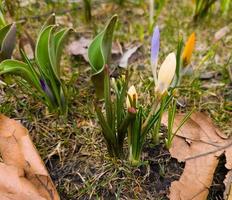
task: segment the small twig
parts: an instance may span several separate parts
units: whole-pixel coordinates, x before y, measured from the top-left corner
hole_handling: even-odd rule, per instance
[[[211,154],[225,149],[231,146],[232,146],[232,142],[230,142],[230,143],[217,149],[207,152],[197,155],[190,157],[185,159],[184,162],[188,160],[189,160],[197,158]]]
[[[203,143],[211,145],[217,147],[223,147],[214,143],[209,142],[199,139],[195,139],[184,136],[179,135],[175,135],[178,137],[189,140]]]

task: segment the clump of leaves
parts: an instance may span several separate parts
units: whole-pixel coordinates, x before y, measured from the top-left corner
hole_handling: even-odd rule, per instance
[[[215,0],[195,0],[195,7],[193,19],[195,21],[197,21],[202,18],[206,16],[207,16],[208,13],[213,4],[217,1]]]
[[[174,89],[179,85],[182,72],[181,67],[189,64],[194,45],[195,37],[188,41],[183,54],[181,55],[182,45],[183,47],[182,39],[178,44],[177,55],[173,52],[167,55],[158,72],[157,68],[158,64],[159,42],[160,35],[158,26],[156,27],[152,38],[151,61],[152,70],[155,84],[153,101],[151,106],[140,105],[138,101],[138,95],[134,86],[131,86],[128,91],[128,85],[129,77],[127,71],[125,79],[112,80],[112,85],[109,73],[109,58],[111,54],[111,49],[113,33],[116,20],[116,16],[113,16],[102,33],[95,37],[88,50],[88,54],[91,67],[95,73],[92,77],[93,82],[95,85],[97,98],[104,99],[105,115],[96,103],[95,104],[96,111],[108,149],[110,155],[119,158],[124,158],[123,146],[126,135],[128,136],[129,160],[132,165],[139,165],[141,154],[144,142],[148,133],[154,128],[153,133],[153,138],[155,143],[159,143],[159,132],[161,124],[161,120],[163,113],[169,109],[170,118],[169,133],[166,144],[167,148],[170,148],[173,137],[172,126],[176,110],[175,106],[169,106],[175,100],[174,95]],[[190,114],[185,118],[187,119]],[[126,91],[128,92],[126,96]]]
[[[104,92],[105,112],[105,116],[97,104],[95,102],[95,108],[102,130],[107,146],[109,154],[114,157],[120,158],[124,158],[123,147],[124,141],[127,131],[128,126],[135,116],[136,114],[136,110],[132,108],[124,109],[124,104],[127,92],[128,80],[128,74],[120,79],[116,81],[114,79],[113,84],[114,92],[114,96],[111,95],[111,85],[109,71],[107,64],[104,69]]]
[[[37,39],[35,51],[35,60],[29,60],[26,54],[21,50],[21,54],[24,60],[24,62],[16,60],[6,60],[0,63],[0,74],[11,74],[19,76],[29,84],[34,87],[45,104],[49,107],[50,111],[54,111],[62,114],[66,114],[68,109],[66,89],[64,82],[60,78],[61,74],[60,63],[63,46],[64,41],[71,29],[67,28],[61,28],[55,24],[55,15],[51,15],[48,19],[40,31],[39,35]]]

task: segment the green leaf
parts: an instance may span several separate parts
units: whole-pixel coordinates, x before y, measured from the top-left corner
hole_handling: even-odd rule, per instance
[[[112,130],[113,126],[113,116],[112,103],[111,99],[110,82],[110,78],[108,66],[106,66],[104,72],[105,72],[104,75],[104,94],[105,104],[106,114],[107,122]]]
[[[108,144],[112,144],[115,145],[116,143],[116,138],[115,138],[113,133],[111,129],[105,119],[102,112],[101,111],[95,103],[95,108],[98,118],[100,124],[103,132],[104,137]]]
[[[41,78],[41,74],[38,73],[31,62],[28,58],[26,54],[21,50],[20,51],[21,55],[24,60],[27,64],[30,69],[30,70],[34,77],[36,77],[36,78],[35,80],[39,83],[35,84],[37,85],[36,87],[41,93],[42,91],[42,90],[39,79]]]
[[[171,85],[173,87],[175,87],[179,85],[181,80],[181,66],[182,62],[181,58],[181,54],[183,46],[184,42],[183,44],[183,40],[181,37],[178,42],[177,48],[176,59],[176,67],[175,76]]]
[[[101,99],[102,98],[104,97],[104,68],[100,71],[101,72],[93,75],[92,75],[91,79],[95,88],[95,92],[97,97]]]
[[[35,52],[35,59],[41,70],[46,77],[47,78],[51,78],[52,74],[53,76],[52,66],[49,57],[49,43],[50,35],[55,26],[51,25],[47,27],[39,34],[39,35],[37,40]]]
[[[1,48],[0,55],[0,61],[11,58],[12,52],[13,52],[16,41],[16,27],[15,23],[11,24],[10,24],[4,27],[0,30],[0,44]]]
[[[115,25],[117,21],[117,15],[114,15],[110,20],[104,30],[97,35],[93,40],[88,49],[88,54],[89,62],[92,68],[93,73],[92,78],[96,91],[97,97],[102,98],[103,98],[104,84],[104,75],[103,71],[105,64],[109,64],[109,60],[111,55],[112,41],[114,29]]]
[[[104,32],[102,40],[102,48],[101,46],[104,62],[104,64],[109,64],[109,63],[111,56],[112,42],[114,30],[117,20],[117,15],[114,15],[111,19],[106,28],[104,31]]]
[[[124,104],[128,89],[128,84],[130,77],[128,74],[128,70],[126,73],[125,80],[123,80],[122,87],[123,88],[119,88],[119,92],[118,95],[116,91],[117,97],[116,107],[117,117],[117,128],[119,129],[120,126],[122,122],[122,120],[125,114],[124,111]]]
[[[54,34],[55,46],[56,62],[56,68],[57,68],[56,70],[58,74],[59,77],[60,75],[60,62],[63,48],[64,44],[64,42],[68,34],[72,29],[66,28],[64,28],[60,30]]]
[[[43,25],[40,31],[41,33],[46,27],[47,29],[47,26],[51,25],[55,25],[56,22],[55,13],[52,13],[47,19]]]
[[[50,35],[49,33],[48,44],[48,51],[49,59],[51,64],[52,70],[56,78],[59,80],[59,77],[57,69],[56,57],[55,42],[54,29],[52,29]]]
[[[98,72],[102,71],[104,64],[105,64],[104,61],[103,55],[101,50],[102,40],[104,33],[104,31],[97,35],[91,43],[88,49],[88,56],[90,64],[92,68],[93,72]]]
[[[89,61],[92,67],[95,72],[101,71],[105,64],[109,64],[109,60],[111,55],[112,41],[114,29],[115,26],[117,21],[117,15],[114,15],[110,20],[104,30],[96,36],[92,42],[89,47],[88,52]]]
[[[3,74],[9,73],[10,74],[17,75],[21,77],[25,80],[32,84],[35,88],[40,88],[40,85],[38,77],[36,77],[27,64],[19,61],[13,60],[4,60],[4,61],[0,63],[0,75]]]
[[[4,27],[6,24],[2,11],[0,9],[0,28]]]

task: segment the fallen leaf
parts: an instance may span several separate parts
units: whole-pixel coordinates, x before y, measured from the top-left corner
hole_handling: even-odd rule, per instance
[[[24,127],[18,122],[3,115],[0,115],[0,150],[3,162],[0,163],[0,193],[1,199],[8,200],[58,200],[60,199],[55,187],[45,167],[28,134],[28,130]]]
[[[78,56],[82,56],[87,63],[88,61],[88,48],[91,42],[91,39],[87,39],[87,38],[82,37],[78,40],[74,41],[70,43],[68,47],[68,51],[70,55]],[[114,55],[123,54],[122,49],[122,48],[121,44],[117,41],[112,44],[112,54]]]
[[[129,60],[134,53],[139,49],[140,46],[141,48],[141,45],[139,45],[132,47],[125,51],[121,58],[119,62],[119,66],[123,68],[127,68]]]
[[[225,188],[224,195],[224,199],[227,200],[232,200],[232,170],[230,170],[227,174],[224,181]]]
[[[35,44],[35,43],[30,35],[27,31],[23,32],[25,33],[24,35],[20,36],[19,43],[19,49],[22,49],[29,59],[33,59],[34,58]]]
[[[222,28],[216,32],[214,36],[214,40],[215,42],[223,38],[226,34],[230,32],[230,30],[228,26],[226,26]]]
[[[88,51],[88,47],[91,41],[90,39],[87,39],[83,37],[82,37],[78,40],[74,41],[69,44],[68,49],[69,54],[76,56],[83,56],[84,60],[88,62],[88,54],[87,56]]]
[[[218,157],[224,153],[226,158],[226,162],[225,167],[228,169],[232,169],[232,140],[228,138],[216,128],[210,118],[203,114],[198,112],[192,114],[190,118],[182,127],[174,138],[172,146],[170,150],[171,156],[175,158],[180,162],[185,162],[185,167],[183,172],[179,180],[172,182],[170,189],[170,200],[203,200],[207,199],[208,193],[213,180],[213,176],[216,168],[219,162]],[[174,126],[174,131],[178,126],[183,117],[184,116],[180,114],[176,116]],[[167,126],[167,115],[165,115],[162,121]]]

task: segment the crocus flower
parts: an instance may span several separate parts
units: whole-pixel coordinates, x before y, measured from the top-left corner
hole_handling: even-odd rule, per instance
[[[152,38],[151,43],[151,63],[152,71],[155,83],[157,83],[157,70],[158,58],[160,43],[160,34],[158,26],[157,25],[154,29]]]
[[[53,94],[50,88],[47,84],[45,80],[44,79],[40,79],[40,84],[42,89],[49,98],[54,104],[55,100],[55,99]]]
[[[193,50],[195,46],[195,33],[193,32],[188,39],[184,48],[184,50],[182,55],[183,65],[186,66],[190,63],[191,55],[192,57]]]
[[[173,52],[169,54],[168,55],[165,59],[161,66],[158,74],[158,78],[156,88],[156,92],[161,95],[168,90],[168,88],[170,85],[174,77],[176,68],[176,56],[174,52]]]
[[[130,88],[129,88],[127,97],[126,102],[127,108],[130,108],[134,106],[132,104],[131,106],[130,98],[134,103],[135,101],[135,105],[136,104],[138,97],[138,95],[134,86],[133,84]]]

